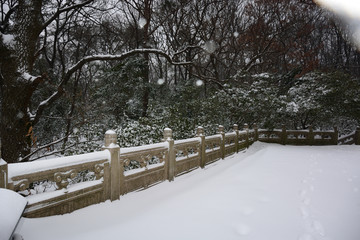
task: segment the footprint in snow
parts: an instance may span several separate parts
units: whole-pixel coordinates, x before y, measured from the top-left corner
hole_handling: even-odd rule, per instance
[[[244,206],[246,207],[242,207],[240,210],[240,211],[242,214],[247,216],[250,215],[254,212],[253,208],[248,206]]]
[[[325,236],[325,233],[323,225],[322,226],[321,222],[318,221],[314,221],[313,224],[314,229],[315,229],[320,236]]]
[[[300,193],[301,198],[305,198],[305,197],[307,193],[307,192],[304,188]]]
[[[268,197],[264,196],[265,197],[261,197],[259,200],[260,202],[267,203],[271,201],[272,200]]]
[[[297,239],[300,240],[315,240],[315,238],[311,235],[306,233],[302,235]]]
[[[307,219],[310,215],[307,208],[303,207],[301,207],[300,211],[301,209],[301,214],[303,218],[303,219]]]
[[[309,199],[311,198],[305,198],[304,197],[303,202],[305,205],[310,205],[311,200]]]
[[[237,233],[243,236],[247,235],[251,232],[251,228],[248,225],[244,224],[237,224],[239,225],[235,226],[235,229]]]

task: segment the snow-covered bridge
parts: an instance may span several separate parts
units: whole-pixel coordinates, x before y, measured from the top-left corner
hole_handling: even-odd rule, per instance
[[[248,149],[228,157],[223,161],[218,161],[184,175],[179,176],[173,183],[166,181],[144,191],[132,192],[113,202],[108,201],[81,209],[69,214],[44,218],[23,219],[19,232],[28,240],[55,239],[81,240],[100,239],[199,239],[251,239],[255,240],[266,239],[287,240],[338,239],[355,240],[360,239],[360,148],[356,146],[288,146],[256,142]]]
[[[173,181],[174,178],[198,168],[203,168],[210,164],[247,148],[257,140],[265,142],[301,145],[338,145],[338,133],[336,128],[330,131],[304,130],[286,130],[286,128],[269,130],[254,128],[250,130],[246,124],[241,132],[235,124],[232,131],[225,133],[223,125],[219,127],[217,135],[205,136],[203,127],[198,128],[196,137],[188,139],[174,141],[171,129],[165,128],[163,142],[138,147],[126,148],[120,148],[117,144],[117,136],[115,132],[109,130],[105,135],[105,143],[103,151],[49,160],[10,164],[0,161],[0,187],[8,188],[26,196],[28,203],[25,213],[25,217],[41,217],[67,213],[94,204],[109,200],[113,201],[119,199],[121,195],[149,187],[166,180]],[[359,144],[360,136],[360,131],[358,128],[354,133],[341,139],[340,142]]]

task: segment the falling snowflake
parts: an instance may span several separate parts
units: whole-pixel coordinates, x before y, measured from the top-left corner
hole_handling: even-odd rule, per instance
[[[158,86],[159,85],[163,85],[165,82],[166,81],[162,78],[159,78],[157,81]]]
[[[196,86],[198,86],[198,87],[203,85],[205,83],[203,81],[199,79],[199,80],[196,81]]]
[[[144,18],[140,18],[138,22],[139,27],[142,28],[147,24],[147,20]]]
[[[20,111],[17,113],[17,118],[20,119],[22,119],[24,117],[24,113]]]
[[[204,44],[203,48],[207,53],[211,54],[215,52],[218,47],[218,45],[215,41],[211,40],[209,41],[208,41]]]

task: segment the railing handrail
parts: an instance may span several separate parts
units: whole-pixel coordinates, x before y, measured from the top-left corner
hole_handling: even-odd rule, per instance
[[[234,125],[233,130],[225,133],[223,126],[219,126],[217,134],[205,136],[203,127],[198,127],[196,137],[174,141],[172,134],[172,130],[168,128],[164,129],[164,137],[162,142],[135,147],[121,148],[117,143],[117,134],[113,131],[107,131],[105,135],[105,145],[102,149],[103,151],[47,160],[22,163],[8,164],[4,161],[0,160],[0,187],[15,189],[27,188],[32,181],[36,181],[49,177],[50,181],[55,181],[61,191],[57,190],[42,197],[31,197],[31,204],[25,213],[32,217],[66,213],[82,207],[101,202],[110,199],[111,201],[119,199],[122,194],[151,186],[160,181],[168,180],[172,181],[175,177],[211,163],[250,146],[256,140],[283,144],[308,145],[332,145],[345,142],[349,138],[353,139],[347,142],[360,145],[360,127],[353,133],[339,138],[337,128],[330,130],[313,130],[311,126],[306,130],[287,130],[283,125],[281,129],[258,129],[255,124],[251,130],[246,123],[242,130],[238,130],[238,126]],[[68,181],[79,172],[88,169],[95,172],[96,179],[84,184],[75,184],[70,187]],[[138,170],[125,173],[124,165],[132,161],[138,161],[140,168]],[[36,199],[42,199],[37,204]],[[65,206],[60,209],[56,206]]]
[[[61,158],[55,158],[37,161],[28,162],[20,163],[12,163],[8,164],[9,173],[8,174],[8,178],[11,179],[18,176],[37,173],[38,172],[42,172],[46,171],[50,169],[60,169],[72,166],[81,165],[81,164],[105,160],[105,159],[110,160],[110,155],[108,151],[99,151],[77,155],[63,157]]]

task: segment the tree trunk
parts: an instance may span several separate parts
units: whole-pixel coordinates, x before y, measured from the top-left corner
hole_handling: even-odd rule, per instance
[[[31,148],[34,137],[32,130],[33,123],[29,113],[31,98],[38,84],[40,79],[34,79],[30,80],[25,76],[32,73],[34,63],[36,58],[35,55],[38,38],[41,31],[41,21],[40,23],[42,0],[32,1],[19,0],[16,12],[14,26],[14,39],[12,44],[5,44],[2,38],[0,41],[0,64],[1,107],[1,120],[0,118],[1,140],[2,144],[1,149],[3,159],[9,163],[17,162],[20,158],[24,157],[30,153]]]
[[[144,53],[145,65],[144,69],[143,70],[143,82],[144,90],[142,98],[142,112],[141,117],[146,117],[147,115],[148,108],[149,104],[150,92],[150,79],[149,72],[150,62],[149,53]],[[146,21],[146,24],[144,25],[143,34],[143,42],[144,48],[149,48],[149,29],[151,18],[151,8],[152,0],[145,0],[144,3],[144,17]]]
[[[27,113],[28,99],[31,94],[32,89],[26,84],[20,82],[18,78],[16,58],[13,56],[12,51],[8,49],[0,43],[1,44],[0,49],[1,83],[1,116],[0,120],[1,140],[2,144],[1,146],[2,158],[9,163],[13,163],[18,161],[18,158],[23,157],[30,152],[31,144],[32,128],[30,118]]]

